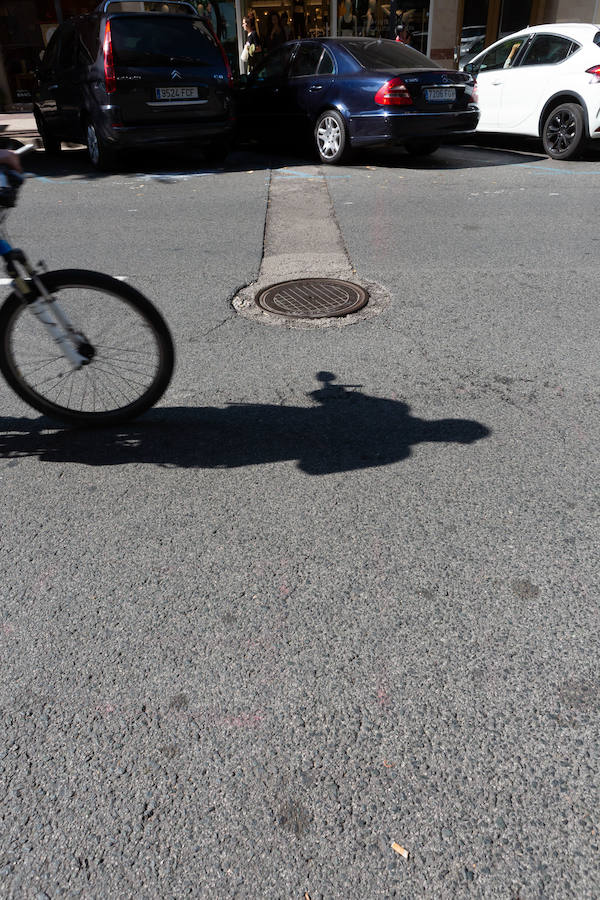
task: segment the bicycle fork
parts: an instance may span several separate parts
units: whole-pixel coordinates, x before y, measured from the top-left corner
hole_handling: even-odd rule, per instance
[[[82,333],[75,330],[57,300],[49,293],[35,269],[32,268],[22,251],[11,248],[8,252],[3,253],[7,272],[13,280],[14,290],[23,302],[42,324],[53,341],[59,348],[63,356],[70,362],[74,369],[79,369],[90,363],[95,354],[93,347]],[[36,298],[32,300],[31,295],[37,293]]]

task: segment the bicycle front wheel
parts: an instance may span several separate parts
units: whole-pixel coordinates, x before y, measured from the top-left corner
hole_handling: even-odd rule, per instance
[[[38,276],[48,292],[53,297],[75,331],[84,336],[90,362],[75,370],[50,336],[45,327],[16,294],[10,295],[0,310],[0,368],[9,385],[27,403],[42,413],[65,422],[83,425],[113,425],[132,419],[148,409],[158,401],[168,386],[174,367],[174,349],[169,330],[161,314],[139,291],[105,274],[82,270],[60,270]]]

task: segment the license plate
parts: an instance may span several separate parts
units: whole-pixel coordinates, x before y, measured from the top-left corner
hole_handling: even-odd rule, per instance
[[[425,90],[425,97],[427,101],[436,102],[454,102],[456,99],[456,88],[432,88]]]
[[[164,87],[162,88],[156,88],[156,98],[160,100],[170,100],[193,99],[198,98],[198,87]]]

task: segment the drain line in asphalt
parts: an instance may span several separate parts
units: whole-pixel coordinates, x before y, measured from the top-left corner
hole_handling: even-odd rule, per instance
[[[370,284],[358,279],[351,263],[334,211],[326,179],[318,166],[307,166],[294,168],[295,174],[306,174],[301,180],[286,177],[285,170],[275,170],[271,173],[263,246],[263,255],[257,281],[239,291],[233,300],[233,306],[240,314],[264,323],[315,327],[319,326],[348,324],[377,314],[388,301],[388,294],[381,286]],[[284,282],[286,286],[300,279],[311,279],[307,289],[311,291],[316,279],[336,279],[368,295],[368,304],[356,312],[345,315],[336,310],[316,318],[286,315],[285,304],[271,304],[271,309],[283,308],[276,314],[257,305],[256,296],[273,294],[273,287]],[[314,296],[309,296],[309,302],[314,303]]]

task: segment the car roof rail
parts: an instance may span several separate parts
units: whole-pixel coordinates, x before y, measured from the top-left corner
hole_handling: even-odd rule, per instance
[[[124,12],[171,12],[171,9],[164,10],[163,7],[169,7],[178,8],[184,13],[196,16],[198,15],[197,11],[191,3],[186,0],[103,0],[96,9],[96,12],[104,13],[108,12],[110,6],[117,6],[121,8],[115,11]],[[131,9],[124,8],[122,7],[131,7]]]

